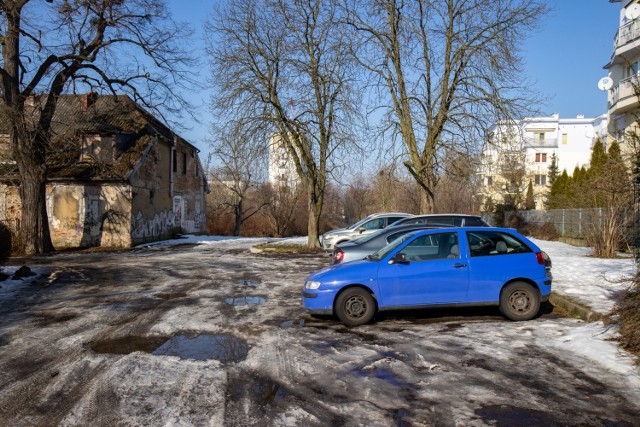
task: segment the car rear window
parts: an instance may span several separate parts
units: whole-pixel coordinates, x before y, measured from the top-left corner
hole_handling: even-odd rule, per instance
[[[510,233],[498,231],[469,231],[466,233],[470,249],[470,254],[472,257],[483,256],[504,255],[516,253],[521,253],[532,252],[531,248]]]
[[[466,218],[465,219],[465,226],[486,226],[486,224],[482,219],[473,217],[468,217]]]

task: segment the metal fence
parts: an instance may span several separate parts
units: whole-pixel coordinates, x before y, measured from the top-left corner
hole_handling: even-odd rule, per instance
[[[585,239],[585,233],[594,220],[600,217],[604,214],[604,209],[600,208],[594,208],[592,209],[560,209],[544,211],[540,210],[518,211],[516,212],[528,223],[540,224],[549,223],[553,224],[560,236],[564,238]],[[624,223],[629,224],[637,224],[634,220],[634,213],[630,211],[625,213],[625,218]],[[506,213],[505,218],[507,220],[516,213],[513,211]],[[636,242],[636,239],[631,240]]]

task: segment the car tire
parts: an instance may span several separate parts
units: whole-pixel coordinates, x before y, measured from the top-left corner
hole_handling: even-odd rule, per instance
[[[513,282],[503,288],[500,298],[500,310],[506,318],[516,321],[521,321],[530,320],[538,314],[540,307],[540,298],[538,290],[530,284],[523,282]]]
[[[374,317],[376,310],[376,303],[370,292],[362,288],[357,287],[347,289],[338,296],[336,300],[334,309],[337,316],[346,326],[357,326],[369,323]]]

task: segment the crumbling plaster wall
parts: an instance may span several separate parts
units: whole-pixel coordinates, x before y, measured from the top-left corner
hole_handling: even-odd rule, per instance
[[[131,243],[131,237],[129,233],[131,218],[131,191],[130,186],[119,184],[85,185],[52,183],[47,185],[47,207],[52,241],[56,248],[75,247],[129,247]]]

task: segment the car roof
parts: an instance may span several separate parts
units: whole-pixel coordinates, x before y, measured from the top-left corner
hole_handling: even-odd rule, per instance
[[[438,213],[434,214],[426,214],[414,215],[412,216],[417,218],[428,217],[436,217],[440,216],[459,217],[467,217],[482,218],[480,215],[468,214],[446,213]]]

